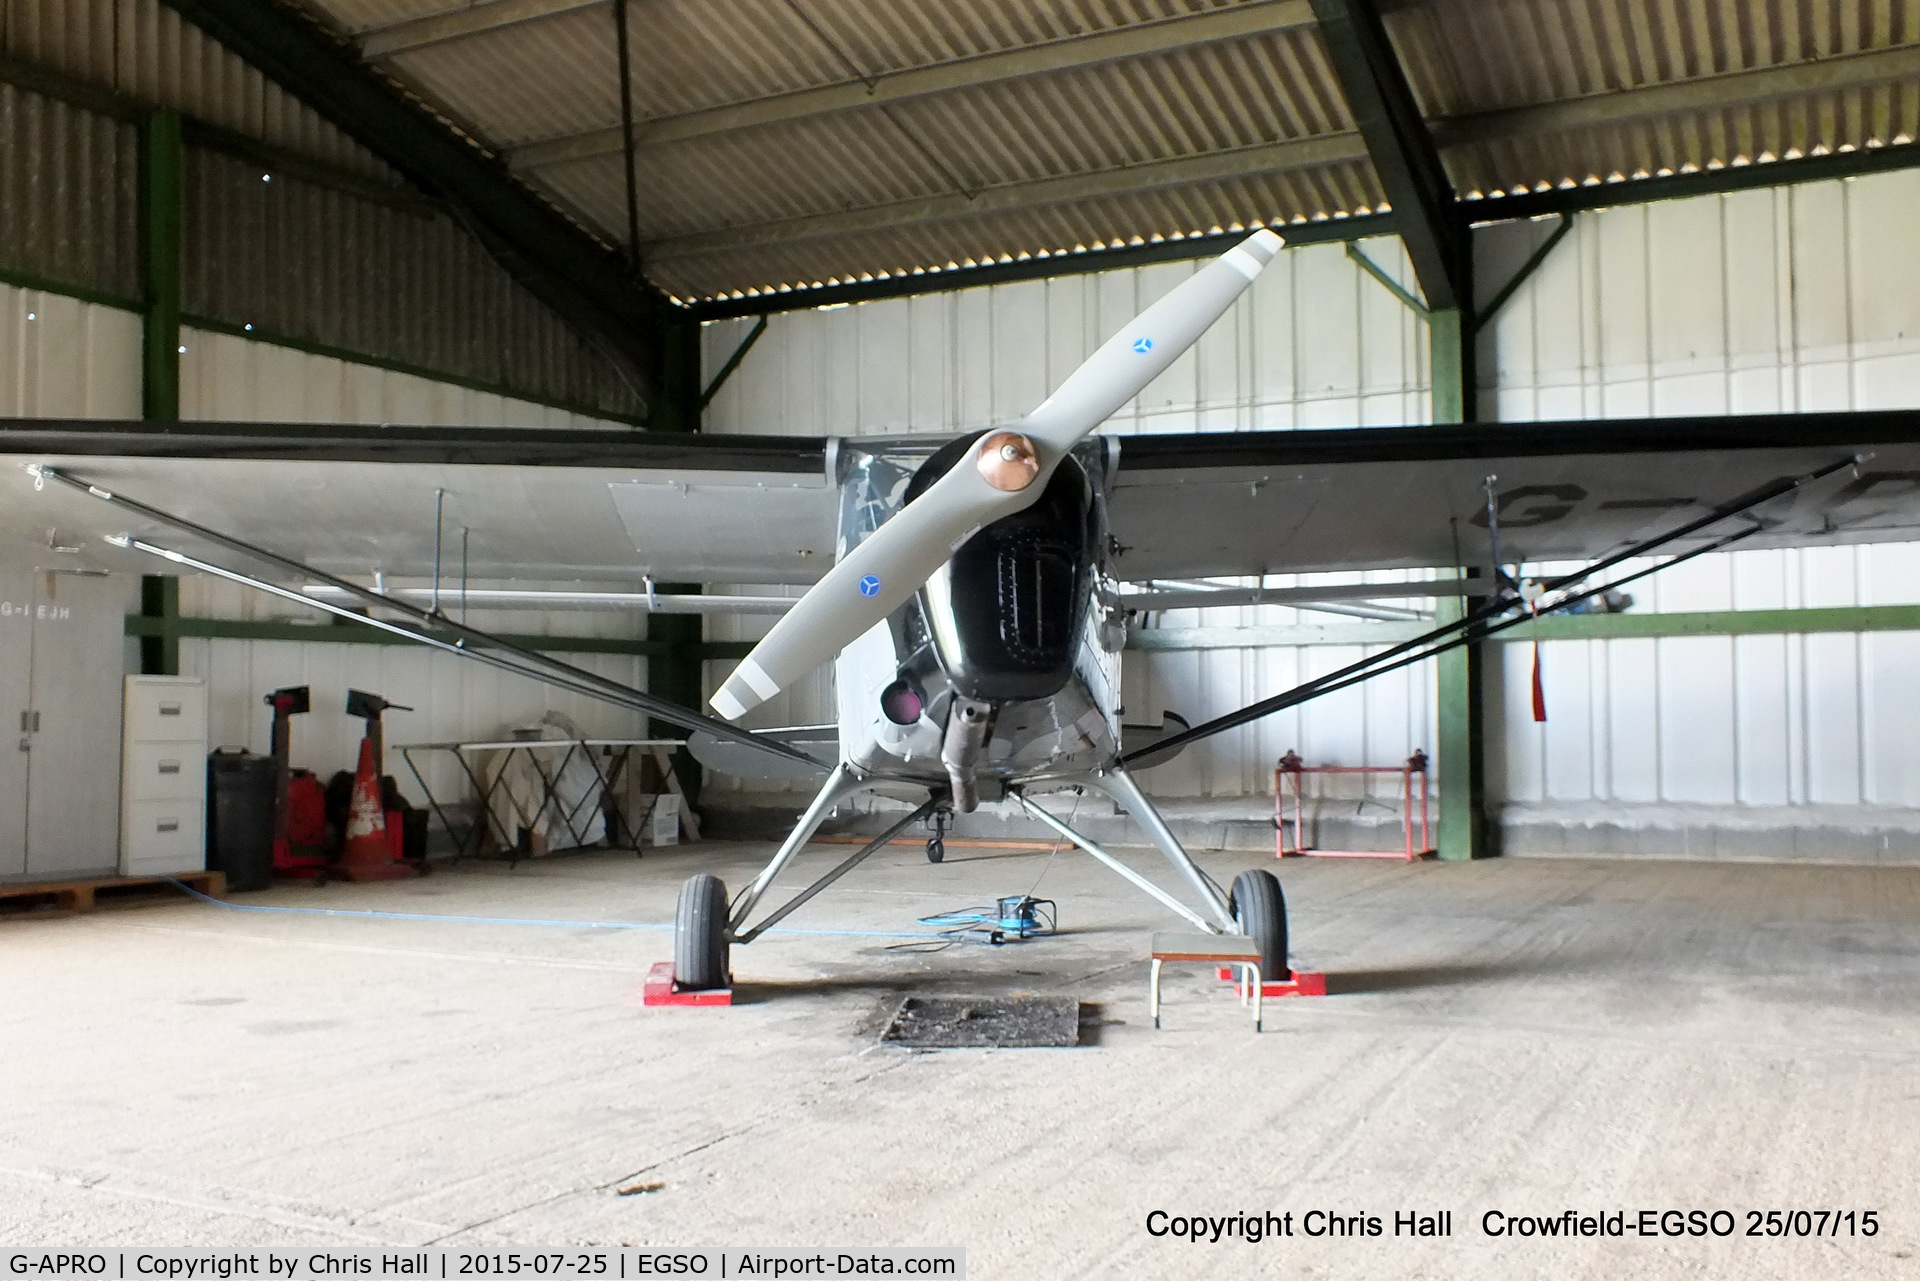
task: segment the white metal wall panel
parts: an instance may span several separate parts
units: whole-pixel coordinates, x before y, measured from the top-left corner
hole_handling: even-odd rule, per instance
[[[1895,174],[1589,213],[1496,319],[1483,353],[1482,404],[1506,420],[1617,416],[1822,411],[1920,406],[1920,236],[1910,212],[1920,201],[1920,173]],[[1506,645],[1499,663],[1504,687],[1488,741],[1499,746],[1498,795],[1520,804],[1793,807],[1909,807],[1920,803],[1920,758],[1908,745],[1920,656],[1920,633],[1873,633],[1555,642],[1542,646],[1549,721],[1534,725],[1530,708],[1531,648]],[[1885,545],[1737,554],[1707,558],[1635,586],[1640,608],[1667,612],[1920,603],[1920,547]],[[1510,270],[1552,223],[1482,233],[1480,262]]]
[[[312,687],[313,711],[294,720],[294,764],[326,776],[354,765],[363,723],[344,714],[347,688],[364,689],[416,710],[386,716],[386,738],[391,747],[409,743],[494,740],[514,726],[538,722],[549,710],[563,713],[591,737],[640,737],[646,733],[645,718],[628,710],[494,669],[470,660],[405,645],[211,639],[181,641],[181,672],[209,680],[210,742],[267,751],[270,715],[261,698],[272,689],[305,684]],[[181,578],[180,607],[186,617],[327,623],[326,616],[216,578],[190,574]],[[504,633],[629,638],[645,634],[644,620],[632,614],[603,611],[474,610],[467,617],[475,627]],[[563,660],[637,689],[646,689],[646,660],[639,656],[567,653]],[[451,758],[422,756],[423,774],[442,801],[464,797],[468,789]],[[388,767],[411,800],[424,801],[397,751],[390,751]]]
[[[962,432],[1016,419],[1037,406],[1101,341],[1198,268],[1196,263],[1167,264],[778,315],[706,411],[709,432],[848,436]],[[1255,429],[1425,421],[1428,411],[1425,335],[1419,319],[1348,258],[1340,245],[1316,245],[1282,253],[1221,323],[1115,416],[1107,430],[1117,433]],[[718,370],[755,324],[751,319],[710,324],[703,331],[703,365]],[[1359,247],[1398,279],[1410,280],[1410,269],[1397,239],[1363,241]]]
[[[1506,421],[1920,406],[1920,172],[1588,213],[1488,327],[1481,344],[1482,407]],[[1532,805],[1777,806],[1920,806],[1920,749],[1908,745],[1920,700],[1920,635],[1881,634],[1553,642],[1542,647],[1549,722],[1530,719],[1530,646],[1498,647],[1489,725],[1495,799]],[[1101,339],[1193,268],[1170,265],[777,317],[708,411],[708,431],[808,434],[954,433],[1006,421],[1028,410]],[[1215,331],[1118,415],[1110,431],[1240,430],[1423,422],[1428,412],[1424,332],[1403,306],[1332,246],[1284,252]],[[1245,795],[1269,790],[1273,759],[1293,747],[1315,762],[1390,764],[1433,742],[1433,674],[1424,667],[1218,739],[1153,772],[1151,787],[1162,795]],[[1707,559],[1636,586],[1641,609],[1672,611],[1920,602],[1920,547],[1872,547],[1746,553]],[[1196,720],[1228,710],[1359,655],[1332,648],[1129,654],[1123,685],[1130,718],[1149,722],[1168,708]],[[1483,230],[1476,247],[1485,298],[1553,231],[1549,221]],[[1225,626],[1324,620],[1325,616],[1251,608],[1167,616],[1166,626]],[[787,724],[826,720],[833,708],[822,678],[777,709]],[[708,326],[706,367],[718,368],[753,322]],[[1361,246],[1398,279],[1410,274],[1396,241]],[[744,639],[765,622],[714,620],[711,634]]]
[[[286,641],[190,640],[181,643],[183,674],[206,676],[210,684],[214,742],[265,750],[268,718],[260,697],[272,688],[309,683],[314,689],[315,711],[295,723],[295,763],[323,775],[352,766],[361,726],[343,713],[347,687],[370,690],[419,711],[390,714],[389,743],[490,739],[510,725],[536,722],[548,709],[563,712],[593,736],[632,737],[645,733],[644,719],[631,712],[453,657],[405,647]],[[269,343],[188,328],[182,332],[181,413],[187,420],[288,421],[550,428],[601,426],[604,422],[533,403]],[[646,623],[640,615],[581,611],[545,613],[519,610],[470,613],[474,626],[507,633],[645,637]],[[182,613],[196,617],[317,620],[325,618],[244,588],[197,576],[182,576]],[[572,654],[566,660],[644,691],[646,660],[637,656]],[[465,795],[456,767],[443,758],[426,777],[442,798]],[[412,800],[423,800],[396,752],[387,764]],[[138,368],[137,321],[132,367]]]
[[[142,325],[138,314],[53,293],[0,284],[0,417],[134,418],[141,413],[140,362]]]
[[[182,328],[181,415],[188,420],[377,423],[478,427],[577,428],[612,425],[605,420],[410,374],[216,332]]]
[[[1503,746],[1503,798],[1527,804],[1620,802],[1681,805],[1800,806],[1920,806],[1920,756],[1910,746],[1920,658],[1920,632],[1545,642],[1540,648],[1549,719],[1543,726],[1530,719],[1531,646],[1503,646],[1499,727],[1488,740]],[[1635,585],[1638,608],[1661,612],[1920,604],[1920,546],[1891,544],[1756,552],[1705,558]]]

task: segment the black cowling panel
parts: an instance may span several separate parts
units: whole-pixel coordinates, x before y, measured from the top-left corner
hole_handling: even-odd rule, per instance
[[[927,639],[940,667],[955,691],[966,698],[993,701],[1045,698],[1061,690],[1071,677],[1088,605],[1096,546],[1093,492],[1081,465],[1070,456],[1056,469],[1037,503],[987,526],[962,545],[910,608],[904,631],[908,653]],[[951,442],[922,464],[907,488],[909,502],[970,452],[978,433]],[[938,625],[931,615],[941,598],[951,603],[951,626]]]

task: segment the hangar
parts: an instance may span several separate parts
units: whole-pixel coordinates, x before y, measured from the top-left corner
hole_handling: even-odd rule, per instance
[[[973,1275],[1903,1275],[1915,1251],[1914,922],[1920,907],[1920,588],[1919,18],[1897,0],[1061,0],[475,0],[0,0],[0,673],[20,718],[0,776],[0,946],[9,1108],[0,1130],[8,1244],[178,1248],[962,1250]]]

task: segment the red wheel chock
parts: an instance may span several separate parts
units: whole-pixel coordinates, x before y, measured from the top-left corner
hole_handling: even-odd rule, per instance
[[[1304,996],[1323,996],[1327,994],[1325,973],[1299,970],[1295,969],[1290,980],[1264,982],[1262,986],[1262,998]],[[1233,967],[1218,967],[1217,976],[1223,982],[1239,983],[1240,977]]]
[[[669,961],[661,961],[652,966],[645,980],[643,990],[643,1005],[651,1006],[731,1006],[733,997],[732,989],[681,990],[675,981],[673,963]]]

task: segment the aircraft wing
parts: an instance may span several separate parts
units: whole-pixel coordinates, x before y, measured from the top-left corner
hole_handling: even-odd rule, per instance
[[[1487,478],[1491,481],[1505,562],[1588,560],[1664,532],[1778,478],[1806,475],[1843,459],[1860,457],[1860,464],[1755,510],[1764,531],[1742,541],[1742,548],[1920,539],[1920,410],[1866,413],[1501,424],[1123,437],[1109,511],[1118,575],[1129,581],[1490,563]],[[1731,521],[1662,550],[1685,551],[1741,526]]]
[[[424,577],[433,570],[435,493],[445,490],[444,577],[458,573],[460,530],[469,530],[468,573],[478,579],[813,583],[833,562],[838,494],[831,480],[838,443],[818,438],[649,434],[635,431],[27,420],[0,420],[0,534],[15,545],[84,546],[89,564],[152,572],[151,559],[100,545],[100,535],[128,533],[194,553],[190,539],[54,484],[39,490],[20,464],[43,464],[337,574]],[[1119,439],[1109,514],[1120,576],[1130,581],[1487,563],[1486,477],[1492,481],[1506,561],[1586,560],[1674,527],[1761,485],[1858,457],[1860,464],[1755,511],[1767,528],[1742,547],[1920,539],[1920,411],[1133,436]]]
[[[79,546],[104,566],[153,571],[152,560],[98,545],[99,535],[127,533],[187,552],[199,550],[175,531],[52,484],[38,490],[20,464],[41,464],[336,574],[423,577],[433,571],[436,493],[445,491],[443,577],[459,573],[461,530],[468,530],[468,573],[476,579],[627,580],[810,583],[833,562],[838,496],[828,477],[829,442],[817,439],[651,434],[637,431],[0,420],[0,538]]]

